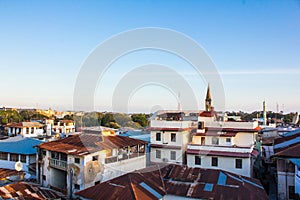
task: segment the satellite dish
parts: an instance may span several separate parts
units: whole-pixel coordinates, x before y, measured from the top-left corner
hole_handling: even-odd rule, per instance
[[[22,170],[23,168],[23,164],[19,161],[15,163],[15,168],[17,172],[18,170],[18,172]]]

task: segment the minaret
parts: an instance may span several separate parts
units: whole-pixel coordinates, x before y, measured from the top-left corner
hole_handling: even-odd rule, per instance
[[[208,85],[206,97],[205,102],[205,110],[207,111],[211,111],[212,105],[212,100],[210,92],[210,86]]]
[[[267,125],[267,117],[266,108],[266,104],[264,100],[263,103],[263,125]]]

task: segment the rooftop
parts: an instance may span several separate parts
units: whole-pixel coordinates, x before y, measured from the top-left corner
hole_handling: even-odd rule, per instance
[[[5,126],[8,127],[22,128],[27,127],[43,127],[44,125],[38,122],[20,122],[18,123],[9,123]]]
[[[63,195],[59,193],[49,189],[43,188],[37,185],[37,184],[22,182],[16,182],[14,183],[0,187],[0,194],[1,198],[6,199],[29,199],[34,200],[55,199],[59,199],[63,197]]]
[[[95,152],[107,149],[123,148],[124,147],[141,145],[148,143],[142,140],[119,136],[104,136],[93,134],[79,134],[77,135],[69,136],[69,137],[62,139],[41,144],[38,148],[46,149],[52,151],[60,152],[68,154],[77,155],[84,155]]]
[[[258,200],[263,199],[268,199],[266,192],[258,180],[251,178],[241,176],[221,170],[212,169],[190,168],[189,167],[170,164],[171,165],[153,166],[131,173],[127,174],[78,192],[75,194],[88,199],[142,199],[160,199],[167,195],[173,195],[181,197],[204,199],[232,199],[233,195],[234,195],[236,199],[254,199]]]
[[[36,154],[36,151],[35,146],[36,146],[42,143],[43,141],[31,138],[24,138],[20,136],[16,136],[18,137],[12,137],[5,140],[0,140],[0,152],[14,153],[19,154],[23,154],[27,155]]]

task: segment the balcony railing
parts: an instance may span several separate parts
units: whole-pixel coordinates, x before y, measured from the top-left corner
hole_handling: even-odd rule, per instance
[[[146,154],[143,152],[139,152],[141,153],[133,153],[129,154],[129,157],[128,154],[121,154],[117,156],[113,156],[105,158],[105,163],[107,164],[116,162],[129,159],[137,157],[143,156]]]
[[[50,159],[50,166],[65,170],[67,169],[67,162],[62,160],[54,159]]]

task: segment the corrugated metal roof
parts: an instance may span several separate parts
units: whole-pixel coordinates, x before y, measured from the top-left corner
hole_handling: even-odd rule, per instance
[[[161,199],[162,197],[162,195],[156,191],[144,182],[143,182],[138,185],[142,186],[144,188],[156,197],[156,198]]]
[[[39,144],[43,143],[43,141],[34,139],[32,138],[22,138],[22,139],[14,141],[7,141],[9,142],[1,141],[0,144],[0,152],[14,153],[19,154],[25,154],[27,155],[36,154],[36,151],[35,146],[39,145]]]
[[[274,145],[274,149],[278,149],[287,147],[297,143],[300,143],[300,136],[295,138],[294,138],[281,143],[277,144]]]
[[[225,200],[234,198],[235,199],[254,199],[258,200],[263,199],[269,199],[266,193],[258,180],[227,172],[222,170],[210,169],[192,168],[185,166],[170,164],[171,165],[154,166],[135,172],[126,174],[122,176],[81,191],[75,194],[88,199],[129,199],[158,199],[166,195],[173,195],[181,197],[200,199],[218,199]],[[112,186],[113,183],[116,186]]]
[[[12,176],[16,176],[20,174],[21,173],[25,173],[23,172],[19,172],[15,170],[10,169],[0,168],[0,179],[6,179],[8,177]]]
[[[60,152],[68,154],[79,155],[83,155],[107,149],[124,148],[122,147],[141,145],[148,143],[142,140],[134,139],[127,137],[117,136],[104,136],[92,134],[79,134],[75,135],[69,137],[58,140],[45,143],[39,145],[39,148],[46,149],[52,151]]]
[[[62,194],[52,190],[45,188],[43,188],[35,184],[23,182],[17,182],[1,187],[0,188],[0,196],[4,199],[27,199],[34,200],[55,199],[59,199],[65,196],[62,195]]]

